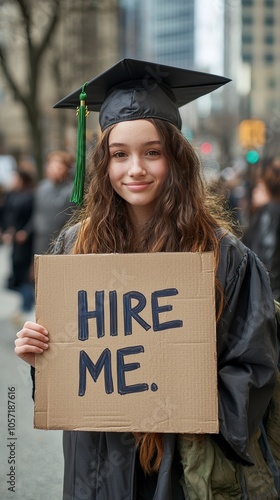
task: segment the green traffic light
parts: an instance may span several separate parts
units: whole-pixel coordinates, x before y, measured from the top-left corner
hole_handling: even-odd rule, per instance
[[[248,163],[253,164],[257,163],[259,159],[259,155],[257,151],[253,150],[251,150],[247,152],[246,159]]]

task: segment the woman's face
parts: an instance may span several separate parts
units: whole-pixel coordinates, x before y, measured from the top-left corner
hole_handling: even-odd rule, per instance
[[[146,120],[137,120],[118,123],[111,131],[109,137],[109,152],[110,156],[109,165],[109,176],[112,187],[128,204],[130,212],[139,221],[149,218],[153,215],[154,210],[158,196],[162,188],[168,167],[166,158],[163,153],[163,146],[162,141],[157,130],[152,123]]]

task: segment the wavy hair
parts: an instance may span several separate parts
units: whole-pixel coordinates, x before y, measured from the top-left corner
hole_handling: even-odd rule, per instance
[[[206,190],[200,171],[200,162],[194,149],[175,126],[165,121],[156,119],[148,120],[155,126],[162,140],[164,154],[169,167],[163,187],[157,200],[157,204],[153,218],[147,222],[141,230],[140,236],[135,234],[134,228],[129,218],[126,203],[113,189],[110,182],[108,172],[109,154],[108,141],[110,133],[115,124],[105,130],[93,152],[87,192],[83,208],[79,217],[81,226],[74,249],[74,253],[113,253],[189,251],[193,252],[214,251],[216,259],[218,255],[218,238],[215,230],[223,222],[217,210],[217,203],[213,204]]]
[[[126,203],[112,188],[108,175],[109,151],[108,142],[110,133],[114,125],[105,130],[93,152],[87,192],[80,219],[81,224],[73,252],[78,254],[93,253],[176,252],[196,252],[213,251],[217,270],[219,255],[219,242],[218,227],[225,227],[223,210],[217,211],[221,204],[211,198],[206,189],[201,173],[200,161],[194,149],[175,126],[163,120],[149,119],[157,130],[162,140],[163,152],[167,160],[168,170],[162,189],[159,195],[153,217],[140,229],[140,234],[136,234],[128,214]],[[134,433],[139,452],[140,462],[144,471],[148,473],[158,470],[163,454],[163,435],[155,433]],[[223,299],[220,285],[216,278],[216,287],[218,298],[217,319],[222,312]]]

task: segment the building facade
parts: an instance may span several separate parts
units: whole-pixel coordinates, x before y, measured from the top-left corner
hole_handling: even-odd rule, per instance
[[[250,66],[251,72],[250,106],[248,110],[251,115],[255,115],[264,119],[268,119],[275,108],[279,108],[280,98],[280,32],[279,28],[280,22],[280,2],[276,0],[264,0],[260,1],[252,0],[242,0],[242,60]],[[262,98],[258,98],[261,94]]]
[[[280,22],[280,2],[277,0],[242,0],[242,57],[243,61],[248,67],[250,78],[250,82],[246,105],[244,107],[245,112],[243,118],[254,118],[262,120],[266,123],[267,141],[265,154],[271,155],[275,154],[279,154],[280,124],[280,32],[279,28]]]

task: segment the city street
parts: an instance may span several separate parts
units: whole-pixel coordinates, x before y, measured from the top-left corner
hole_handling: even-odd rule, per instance
[[[0,244],[0,333],[1,337],[0,360],[1,379],[0,392],[1,401],[0,406],[1,437],[0,444],[0,496],[1,500],[15,499],[20,500],[60,500],[62,496],[63,462],[61,440],[62,442],[62,431],[47,431],[33,429],[33,414],[34,408],[31,396],[31,382],[29,372],[29,367],[14,354],[14,343],[15,335],[19,327],[13,324],[10,318],[18,310],[19,300],[17,293],[5,290],[4,284],[9,271],[9,248]]]

